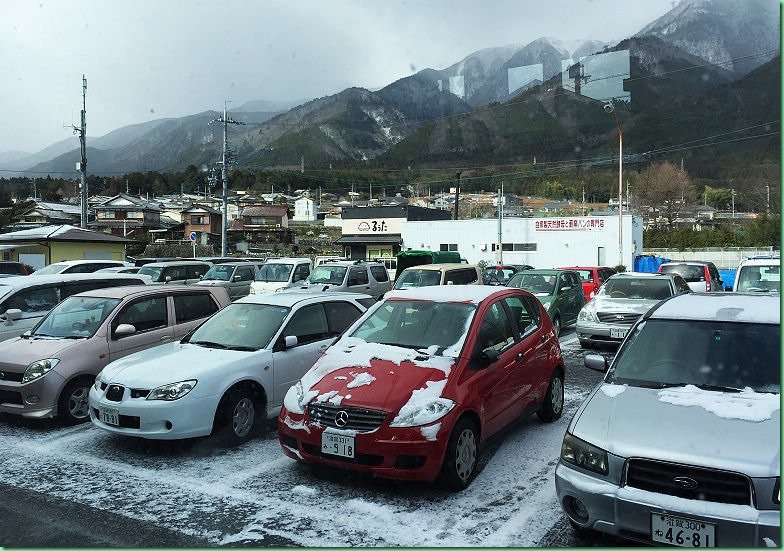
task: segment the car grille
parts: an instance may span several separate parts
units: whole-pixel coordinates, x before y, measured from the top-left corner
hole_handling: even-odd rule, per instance
[[[368,432],[379,428],[387,416],[387,412],[381,411],[350,407],[344,407],[320,403],[312,403],[308,405],[308,412],[311,421],[323,426],[346,430],[353,430],[361,432]],[[336,419],[339,412],[345,412],[347,415],[347,422],[338,425]]]
[[[124,387],[118,385],[110,384],[106,393],[106,399],[110,401],[119,402],[122,400],[124,392]]]
[[[0,390],[0,403],[5,403],[21,405],[23,404],[22,397],[21,393],[12,391]]]
[[[597,317],[600,322],[605,323],[610,323],[622,325],[631,325],[637,321],[637,319],[642,315],[638,313],[622,312],[597,312]]]
[[[706,468],[642,459],[630,459],[627,466],[626,477],[626,485],[648,491],[690,499],[724,503],[748,505],[752,504],[751,480],[742,474]]]
[[[13,372],[0,370],[0,381],[8,381],[21,383],[24,373],[22,372]]]

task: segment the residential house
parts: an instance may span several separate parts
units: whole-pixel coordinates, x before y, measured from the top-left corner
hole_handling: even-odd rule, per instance
[[[229,242],[242,244],[242,247],[271,250],[275,244],[292,244],[294,240],[294,232],[289,228],[288,205],[265,205],[259,206],[245,207],[238,218],[230,222],[228,230],[229,234]]]
[[[181,211],[184,225],[184,238],[189,239],[191,232],[196,232],[198,241],[203,244],[209,244],[220,243],[222,215],[220,211],[205,205],[198,204],[194,204],[189,207]]]
[[[141,242],[150,242],[160,238],[179,239],[182,234],[182,223],[163,214],[160,206],[157,202],[121,193],[95,206],[96,219],[87,225],[91,228],[118,236],[128,237]]]

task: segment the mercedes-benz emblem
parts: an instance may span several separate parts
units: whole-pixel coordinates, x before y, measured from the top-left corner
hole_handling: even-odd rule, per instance
[[[349,415],[347,411],[341,409],[336,415],[335,419],[335,423],[337,427],[343,427],[347,425],[349,420]]]
[[[673,483],[680,487],[684,489],[693,490],[698,487],[698,482],[690,477],[683,476],[673,477]]]

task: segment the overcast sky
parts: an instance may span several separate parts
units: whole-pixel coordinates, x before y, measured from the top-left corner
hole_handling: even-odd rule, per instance
[[[224,98],[236,106],[250,100],[292,100],[325,96],[351,86],[378,88],[424,68],[443,69],[481,48],[526,43],[546,35],[565,41],[592,39],[614,43],[635,33],[675,5],[669,0],[229,0],[0,0],[0,72],[4,77],[0,89],[2,124],[0,152],[14,150],[34,152],[74,134],[62,125],[79,124],[82,73],[88,78],[87,105],[88,136],[101,136],[116,128],[155,119],[222,109]]]

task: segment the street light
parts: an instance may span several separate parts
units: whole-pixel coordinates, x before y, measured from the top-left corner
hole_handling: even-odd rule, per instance
[[[619,212],[618,241],[618,265],[623,265],[623,255],[622,251],[623,243],[623,233],[622,226],[623,220],[622,193],[623,189],[622,180],[622,159],[623,155],[622,150],[622,131],[620,122],[615,112],[614,104],[608,103],[604,105],[605,112],[612,114],[618,128],[619,144],[619,169],[618,192],[618,208]]]

